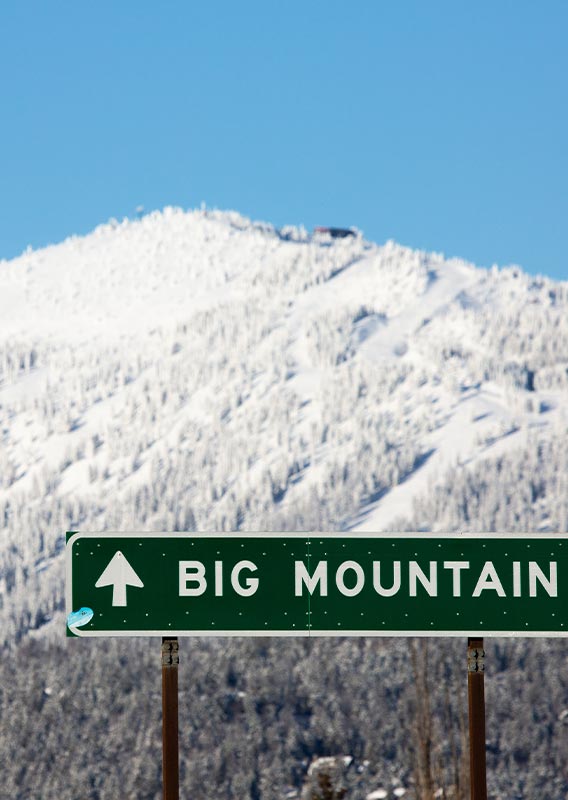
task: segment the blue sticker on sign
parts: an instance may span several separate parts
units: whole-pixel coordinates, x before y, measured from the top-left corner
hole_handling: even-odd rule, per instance
[[[67,625],[70,627],[80,627],[88,624],[91,620],[94,614],[93,609],[86,607],[81,607],[78,611],[74,611],[69,614],[67,618]]]

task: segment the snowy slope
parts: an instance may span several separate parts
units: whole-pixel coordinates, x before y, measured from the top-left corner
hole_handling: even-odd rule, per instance
[[[413,251],[390,242],[380,246],[358,237],[337,241],[293,228],[282,231],[231,213],[167,209],[137,221],[107,224],[89,234],[0,264],[0,617],[7,640],[61,616],[63,534],[66,529],[221,530],[303,529],[384,530],[413,516],[416,505],[453,471],[467,471],[483,461],[522,452],[534,440],[566,438],[568,381],[568,285],[526,276],[518,268],[483,270],[453,258]],[[438,529],[435,518],[420,521],[424,529]],[[542,512],[554,523],[554,500]]]

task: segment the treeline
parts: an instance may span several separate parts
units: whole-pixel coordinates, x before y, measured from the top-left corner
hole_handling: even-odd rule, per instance
[[[409,530],[427,529],[440,532],[467,531],[500,532],[515,531],[568,533],[568,427],[558,425],[552,437],[545,439],[533,432],[524,447],[494,459],[485,459],[469,467],[451,471],[438,483],[430,487],[428,492],[414,500],[412,516],[394,521],[392,529]]]
[[[394,788],[405,789],[407,798],[467,798],[467,684],[465,640],[346,639],[342,640],[259,639],[181,640],[179,674],[181,795],[203,800],[215,796],[276,800],[316,795],[309,765],[324,757],[331,759],[329,797],[341,797],[343,788],[353,800],[364,800],[369,793],[382,788],[392,800]],[[3,766],[2,796],[18,798],[106,800],[120,796],[142,800],[161,797],[161,672],[159,639],[103,640],[70,640],[65,643],[29,637],[19,648],[17,682],[12,657],[0,660],[0,756]],[[568,683],[563,642],[488,640],[486,685],[488,782],[490,797],[555,800],[568,792]]]

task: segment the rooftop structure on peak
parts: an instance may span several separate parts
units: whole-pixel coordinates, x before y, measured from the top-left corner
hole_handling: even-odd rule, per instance
[[[328,227],[322,226],[316,226],[314,229],[314,233],[320,234],[325,233],[329,234],[333,238],[344,238],[356,235],[356,231],[351,228]]]

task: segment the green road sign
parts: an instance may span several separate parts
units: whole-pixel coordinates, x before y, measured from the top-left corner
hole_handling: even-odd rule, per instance
[[[84,614],[83,623],[66,630],[70,636],[214,636],[377,636],[439,635],[444,636],[563,636],[568,634],[568,536],[556,535],[486,534],[482,535],[281,533],[230,534],[68,533],[66,549],[66,613]]]

